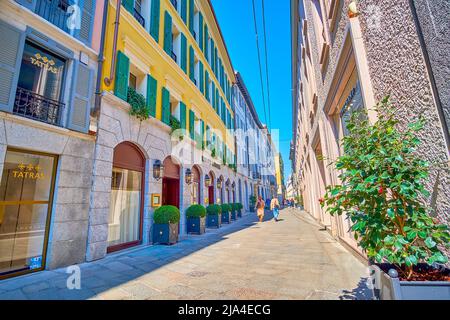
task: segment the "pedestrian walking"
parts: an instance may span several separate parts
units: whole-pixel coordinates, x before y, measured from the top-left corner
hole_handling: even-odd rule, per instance
[[[265,204],[263,199],[260,195],[256,204],[256,209],[257,215],[259,219],[259,222],[262,222],[264,217],[264,214]]]
[[[277,197],[273,197],[273,198],[270,203],[270,210],[272,211],[273,215],[275,221],[278,222],[278,218],[279,214],[280,205]]]

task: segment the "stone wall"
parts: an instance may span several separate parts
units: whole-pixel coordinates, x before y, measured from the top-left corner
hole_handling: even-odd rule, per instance
[[[38,123],[34,121],[0,112],[0,180],[7,147],[29,150],[58,155],[59,157],[50,229],[47,257],[47,268],[51,269],[83,262],[85,257],[88,221],[89,198],[93,160],[93,154],[95,142],[94,137],[75,133],[65,129]]]

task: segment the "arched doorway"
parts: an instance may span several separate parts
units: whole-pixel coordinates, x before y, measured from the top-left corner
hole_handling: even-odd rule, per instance
[[[232,202],[235,203],[236,203],[236,185],[234,181],[232,184]]]
[[[230,192],[231,184],[229,179],[228,178],[225,184],[226,188],[226,197],[227,203],[230,203],[231,198],[230,197]]]
[[[238,181],[238,190],[239,202],[242,204],[244,204],[244,202],[242,198],[242,183],[240,179]]]
[[[218,197],[218,204],[223,204],[225,196],[224,198],[225,193],[224,188],[225,190],[224,183],[224,179],[221,175],[217,181]]]
[[[162,182],[162,205],[170,205],[174,206],[178,208],[180,207],[180,166],[174,162],[170,156],[165,159],[163,163],[164,167],[164,176]]]
[[[123,142],[114,148],[112,177],[111,186],[111,195],[109,219],[108,232],[108,247],[107,252],[112,252],[140,244],[142,240],[143,209],[144,205],[144,194],[143,190],[145,173],[145,157],[138,147],[129,142]]]
[[[193,182],[191,188],[191,193],[192,197],[191,202],[193,204],[200,204],[201,194],[200,182],[201,182],[200,176],[200,172],[197,166],[192,167]]]
[[[209,176],[211,180],[211,183],[209,187],[208,188],[208,201],[210,205],[214,204],[215,202],[215,188],[214,186],[216,182],[215,177],[215,175],[213,171],[210,171]]]

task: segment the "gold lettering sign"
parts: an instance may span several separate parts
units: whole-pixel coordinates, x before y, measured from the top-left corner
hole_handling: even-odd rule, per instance
[[[53,73],[57,73],[57,68],[53,66],[56,64],[54,60],[52,60],[45,56],[43,56],[39,53],[37,53],[33,56],[35,57],[30,57],[32,64],[41,68],[42,68],[46,67],[49,71]]]
[[[32,179],[36,180],[43,179],[45,176],[43,172],[41,172],[41,169],[39,165],[33,166],[35,165],[30,164],[26,165],[22,163],[21,163],[17,166],[17,170],[13,170],[13,176],[14,178],[23,179]]]

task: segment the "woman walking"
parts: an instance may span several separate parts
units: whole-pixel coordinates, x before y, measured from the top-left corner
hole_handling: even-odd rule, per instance
[[[272,211],[274,218],[275,221],[278,222],[279,210],[279,206],[280,208],[279,202],[277,197],[275,197],[271,200],[270,205],[270,210]]]
[[[259,196],[257,201],[256,206],[257,215],[259,219],[259,222],[262,222],[264,217],[264,211],[265,205],[264,201],[261,196]]]

